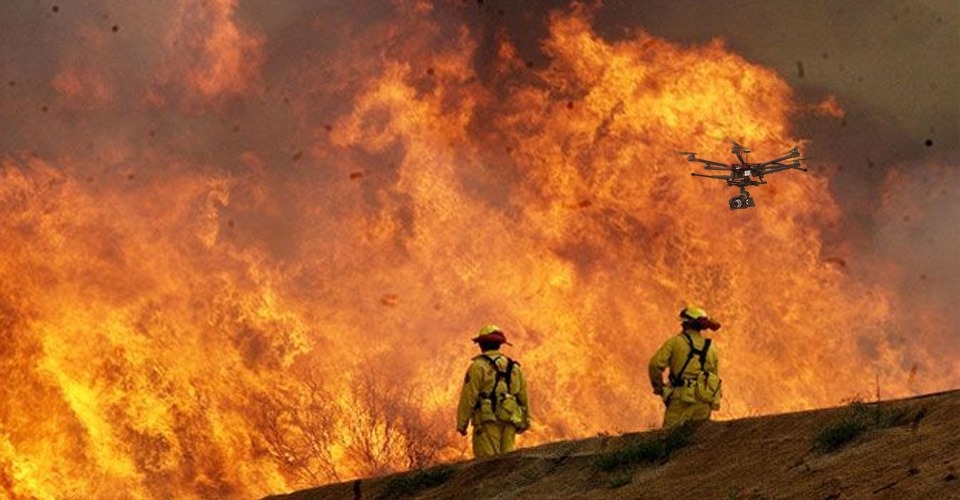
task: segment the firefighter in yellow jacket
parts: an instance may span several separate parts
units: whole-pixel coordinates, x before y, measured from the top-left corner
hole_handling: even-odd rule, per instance
[[[722,396],[721,389],[721,381],[718,375],[718,357],[715,350],[710,347],[711,340],[703,337],[702,332],[707,329],[715,331],[720,328],[720,324],[710,318],[702,307],[687,307],[680,312],[683,332],[667,340],[651,359],[649,365],[649,375],[654,394],[660,395],[666,406],[663,424],[664,428],[674,427],[687,421],[708,420],[713,410],[719,409]],[[668,383],[664,383],[662,373],[669,367]]]
[[[529,428],[529,403],[524,376],[519,364],[501,353],[499,349],[502,344],[510,345],[501,329],[494,325],[486,325],[480,329],[478,337],[471,339],[480,346],[481,354],[474,357],[465,377],[457,412],[457,431],[462,435],[466,435],[469,422],[473,427],[472,446],[474,456],[478,458],[510,452],[514,447],[515,436]]]

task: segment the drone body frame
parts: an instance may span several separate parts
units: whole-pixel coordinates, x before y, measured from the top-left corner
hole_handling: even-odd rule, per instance
[[[730,164],[699,158],[695,152],[677,152],[687,156],[687,161],[702,163],[704,170],[727,172],[725,174],[711,175],[692,172],[691,176],[723,180],[730,186],[739,188],[740,193],[729,200],[730,210],[742,209],[754,207],[755,203],[746,188],[750,186],[758,186],[768,183],[763,179],[766,175],[787,170],[799,170],[806,173],[807,169],[800,166],[800,162],[807,158],[800,158],[799,149],[795,147],[777,158],[763,162],[751,163],[746,161],[743,155],[751,152],[739,144],[733,141],[731,151],[737,158],[739,162]],[[789,160],[794,160],[789,163],[782,163]]]

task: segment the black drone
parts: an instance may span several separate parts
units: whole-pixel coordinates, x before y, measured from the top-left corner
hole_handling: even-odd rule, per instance
[[[729,204],[731,210],[750,208],[755,206],[754,200],[746,189],[747,186],[757,186],[767,183],[762,179],[765,175],[786,170],[793,169],[805,172],[808,170],[800,166],[800,162],[808,158],[799,158],[800,154],[797,147],[793,147],[790,151],[779,157],[765,162],[755,163],[749,163],[745,161],[743,155],[751,151],[733,141],[731,152],[738,158],[739,163],[729,164],[698,158],[695,152],[677,152],[687,156],[687,161],[704,163],[704,170],[719,170],[729,172],[725,175],[711,175],[692,173],[692,176],[726,180],[728,186],[739,186],[740,194],[730,199]],[[780,163],[792,159],[791,163]]]

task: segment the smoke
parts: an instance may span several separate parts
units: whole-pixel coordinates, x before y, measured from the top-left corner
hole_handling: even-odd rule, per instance
[[[866,260],[869,268],[886,268],[887,272],[871,278],[875,281],[883,280],[899,291],[898,316],[902,318],[901,326],[887,333],[910,350],[927,349],[934,359],[948,359],[960,353],[957,345],[949,340],[951,325],[960,318],[954,307],[960,297],[960,269],[957,264],[960,241],[960,203],[955,188],[960,185],[960,173],[954,164],[913,164],[889,171],[885,180],[885,195],[881,198],[876,227],[869,243],[877,251]],[[935,364],[931,366],[911,366],[911,379],[934,377],[942,369]]]
[[[864,365],[864,373],[835,373],[850,391],[861,390],[864,374],[884,377],[894,395],[948,388],[957,381],[956,367],[939,367],[934,360],[954,347],[948,327],[958,321],[957,69],[920,56],[955,47],[957,8],[929,2],[907,14],[876,2],[867,12],[838,14],[833,3],[786,12],[773,5],[718,7],[658,2],[525,5],[505,1],[279,2],[181,0],[169,6],[153,2],[5,3],[0,8],[0,104],[0,200],[3,204],[0,276],[0,363],[17,378],[0,403],[0,485],[14,492],[71,491],[82,497],[129,489],[155,496],[242,496],[464,456],[448,424],[474,326],[495,320],[518,338],[531,381],[537,425],[526,437],[536,442],[655,422],[659,406],[638,396],[646,382],[636,368],[675,325],[674,313],[686,300],[704,302],[735,335],[724,338],[731,393],[724,417],[833,404],[843,397],[820,374],[845,358]],[[721,156],[734,135],[759,152],[779,152],[800,138],[816,173],[775,179],[755,193],[761,206],[743,215],[726,212],[722,187],[690,182],[687,166],[670,151],[683,148]],[[865,33],[878,33],[887,57],[877,57],[858,42]],[[811,110],[832,95],[844,112],[819,116]],[[906,80],[930,89],[905,101]],[[78,463],[69,478],[51,463]],[[765,391],[759,382],[771,379],[781,392]],[[64,452],[48,458],[50,439]],[[885,16],[905,16],[908,30]]]
[[[808,141],[803,151],[812,169],[830,177],[829,190],[842,208],[842,219],[824,232],[824,258],[860,281],[894,286],[898,292],[900,317],[907,330],[916,331],[932,321],[920,316],[934,310],[937,324],[957,324],[960,312],[955,306],[960,298],[960,257],[955,246],[960,234],[960,184],[955,174],[960,162],[960,66],[944,63],[943,54],[955,54],[960,47],[960,6],[953,2],[931,1],[916,3],[876,2],[867,7],[821,2],[798,4],[770,2],[739,2],[733,5],[653,0],[645,2],[607,2],[593,9],[595,30],[611,42],[631,37],[639,30],[682,43],[703,44],[717,38],[746,59],[774,69],[791,86],[800,101],[812,104],[826,98],[836,99],[843,111],[841,116],[802,114],[793,119],[793,133]],[[500,38],[509,38],[530,67],[538,67],[547,59],[542,49],[546,16],[505,2],[487,1],[476,11],[486,42],[478,50],[477,65],[482,76]],[[566,9],[567,2],[547,3],[551,9]],[[703,74],[710,80],[720,75]]]

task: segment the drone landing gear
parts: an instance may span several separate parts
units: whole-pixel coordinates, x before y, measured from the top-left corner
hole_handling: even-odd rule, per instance
[[[734,197],[729,200],[729,205],[731,210],[751,208],[755,206],[754,200],[745,189],[741,188],[741,193]]]

